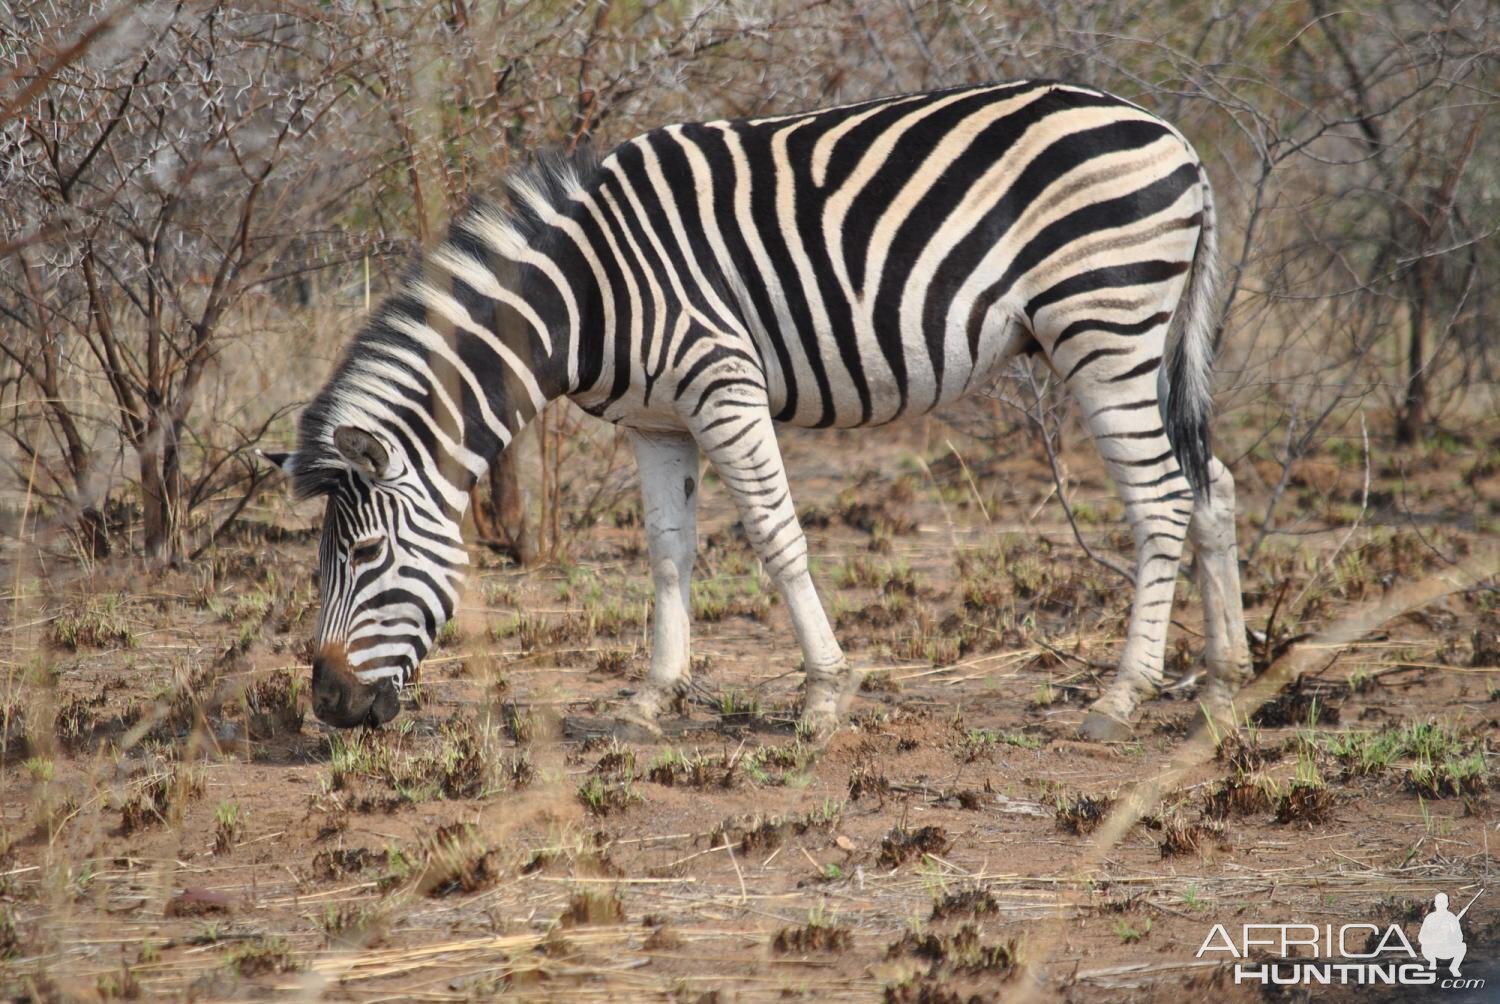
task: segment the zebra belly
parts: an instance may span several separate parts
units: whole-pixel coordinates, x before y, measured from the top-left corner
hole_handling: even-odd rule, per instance
[[[782,345],[792,351],[798,389],[796,409],[787,408],[794,398],[766,334],[757,335],[765,365],[771,411],[781,423],[797,427],[853,428],[886,424],[906,416],[920,415],[987,387],[1007,362],[1026,351],[1034,342],[1021,320],[1021,307],[1010,298],[1001,298],[982,314],[973,344],[967,319],[973,303],[955,300],[949,316],[961,318],[945,325],[937,338],[904,341],[894,358],[867,347],[879,344],[873,329],[834,331],[826,321],[816,340],[832,420],[825,418],[824,395],[798,346]],[[934,364],[928,344],[937,344],[941,358]]]

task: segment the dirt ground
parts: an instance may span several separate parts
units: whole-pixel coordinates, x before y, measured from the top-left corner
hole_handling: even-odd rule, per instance
[[[1122,639],[1129,587],[1082,552],[1063,517],[1046,459],[1027,435],[984,444],[932,420],[877,432],[788,433],[783,440],[825,601],[854,662],[869,674],[844,729],[819,750],[794,732],[798,658],[785,611],[759,573],[721,489],[707,478],[695,594],[695,690],[660,744],[621,744],[599,733],[609,705],[636,686],[647,663],[649,588],[634,494],[577,537],[568,561],[522,572],[480,549],[464,609],[398,721],[378,732],[335,734],[304,713],[318,506],[271,497],[237,536],[193,567],[159,576],[33,561],[9,575],[1,848],[0,987],[21,998],[456,1000],[504,994],[557,1000],[1080,1001],[1307,999],[1305,990],[1238,983],[1226,952],[1198,953],[1215,924],[1397,925],[1412,942],[1436,892],[1466,904],[1467,976],[1489,987],[1433,991],[1432,1000],[1493,1000],[1500,984],[1500,882],[1495,881],[1495,730],[1500,711],[1500,629],[1494,578],[1394,619],[1352,645],[1319,652],[1313,670],[1182,775],[1115,844],[1097,824],[1135,786],[1173,765],[1195,720],[1202,619],[1185,574],[1169,645],[1173,692],[1146,705],[1133,742],[1080,743],[1074,731]],[[1260,668],[1325,623],[1482,553],[1500,525],[1500,427],[1400,454],[1372,439],[1369,482],[1356,430],[1292,469],[1243,583]],[[1085,539],[1105,553],[1121,554],[1120,510],[1086,441],[1063,451],[1069,495]],[[1223,451],[1240,481],[1242,555],[1257,535],[1282,469],[1226,422]],[[1412,990],[1313,989],[1313,999],[1418,999]]]

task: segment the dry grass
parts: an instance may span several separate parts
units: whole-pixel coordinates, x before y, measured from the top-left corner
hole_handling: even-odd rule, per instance
[[[892,869],[898,868],[914,857],[938,856],[947,852],[953,844],[947,833],[942,827],[928,825],[909,831],[902,827],[896,827],[882,839],[879,860],[881,866]]]
[[[600,714],[645,667],[641,620],[618,601],[643,582],[637,525],[607,526],[577,566],[529,573],[480,567],[471,597],[485,608],[446,637],[426,671],[421,701],[382,731],[330,734],[309,717],[299,645],[313,612],[287,600],[312,546],[303,537],[240,563],[226,552],[210,604],[191,577],[159,579],[148,602],[112,580],[83,585],[56,608],[88,612],[91,590],[135,612],[133,647],[57,644],[51,621],[30,629],[25,689],[7,696],[8,789],[0,866],[0,941],[9,992],[47,987],[72,996],[267,996],[292,985],[335,986],[348,997],[549,993],[584,1000],[694,988],[757,999],[790,990],[832,1000],[966,1001],[1015,991],[1023,967],[1056,989],[1076,977],[1038,948],[1037,924],[1060,913],[1102,971],[1150,955],[1164,964],[1130,978],[1171,988],[1210,923],[1243,899],[1332,897],[1350,917],[1470,882],[1493,784],[1493,745],[1472,707],[1489,708],[1485,594],[1448,601],[1348,648],[1319,654],[1319,670],[1252,727],[1223,735],[1199,774],[1162,794],[1084,887],[1072,870],[1145,776],[1154,776],[1193,720],[1190,701],[1152,702],[1135,742],[1105,749],[1072,744],[1071,731],[1120,632],[1118,597],[1097,602],[1086,561],[1056,542],[1044,561],[951,496],[920,486],[898,504],[919,529],[886,535],[833,518],[821,542],[830,607],[891,618],[844,631],[854,658],[881,682],[857,696],[849,727],[820,749],[793,732],[796,686],[785,611],[776,603],[733,610],[697,629],[697,682],[668,741],[652,745],[570,737],[566,716]],[[753,562],[728,534],[710,549],[707,601],[752,599]],[[1324,567],[1312,551],[1290,567],[1287,602]],[[944,505],[966,537],[959,569],[942,524]],[[734,519],[707,494],[706,537]],[[1338,594],[1318,601],[1334,612],[1360,603]],[[1192,670],[1198,642],[1189,635],[1180,669]],[[1413,556],[1382,539],[1375,553]]]
[[[95,351],[106,322],[120,327],[128,369],[185,374],[186,359],[137,363],[147,332],[76,296],[84,224],[137,218],[98,196],[120,149],[150,151],[123,117],[101,156],[85,155],[107,114],[41,93],[20,124],[38,137],[54,103],[74,145],[28,162],[75,178],[84,199],[12,198],[60,225],[28,251],[5,322],[35,368],[56,348],[68,372],[54,392],[11,367],[0,373],[6,417],[0,536],[0,993],[18,999],[806,1000],[944,1004],[1027,1000],[1262,999],[1217,971],[1188,968],[1210,922],[1260,919],[1257,904],[1333,921],[1383,918],[1414,931],[1432,894],[1490,881],[1500,629],[1493,579],[1500,473],[1494,387],[1478,382],[1493,309],[1493,248],[1469,237],[1494,198],[1453,166],[1456,130],[1490,123],[1467,80],[1410,65],[1466,40],[1473,18],[1380,32],[1381,12],[1332,12],[1288,44],[1286,20],[1245,5],[1010,10],[1024,31],[994,30],[989,5],[804,3],[800,5],[383,4],[378,26],[351,5],[309,5],[350,49],[314,53],[341,102],[307,138],[339,192],[295,185],[261,200],[273,232],[237,243],[291,278],[258,284],[223,316],[181,445],[188,481],[236,448],[279,408],[310,396],[344,339],[398,274],[387,237],[424,232],[521,152],[559,141],[611,142],[682,117],[761,114],[1012,72],[1049,76],[1087,54],[1090,71],[1149,105],[1182,103],[1182,46],[1210,91],[1251,93],[1270,130],[1289,141],[1261,200],[1234,114],[1189,116],[1222,193],[1224,247],[1249,249],[1223,349],[1216,442],[1238,478],[1244,585],[1263,689],[1216,744],[1193,740],[1193,697],[1148,702],[1133,741],[1101,747],[1074,742],[1082,707],[1104,684],[1123,632],[1129,591],[1084,555],[1056,503],[1065,494],[1083,542],[1116,560],[1128,546],[1118,504],[1072,410],[1048,395],[1060,477],[999,394],[896,426],[783,438],[823,600],[865,681],[842,733],[814,749],[793,732],[800,679],[788,619],[709,472],[693,597],[695,678],[658,744],[582,742],[569,720],[595,718],[640,686],[648,660],[649,596],[641,507],[624,475],[627,440],[575,411],[550,410],[517,447],[545,452],[524,466],[547,561],[524,572],[479,545],[459,622],[444,633],[400,722],[380,731],[332,734],[305,713],[319,505],[296,506],[274,486],[185,567],[142,572],[140,497],[117,476],[135,460]],[[1416,288],[1430,290],[1432,431],[1410,449],[1391,444],[1403,348],[1388,339],[1416,317]],[[1323,37],[1362,31],[1350,53],[1461,103],[1388,100],[1367,120],[1360,88],[1328,87]],[[1486,559],[1487,588],[1440,592],[1318,650],[1306,645],[1322,628],[1440,574],[1456,581]],[[175,65],[129,85],[143,20],[75,66],[117,76],[99,108],[153,94]],[[100,473],[115,560],[96,564],[56,522],[92,490]],[[1390,147],[1355,164],[1297,139],[1328,121],[1379,124]],[[162,157],[139,177],[201,207],[163,246],[210,224],[230,193],[192,187]],[[1172,677],[1200,669],[1199,597],[1183,575],[1169,646]],[[62,436],[35,429],[64,407],[83,419],[91,472],[66,485]],[[1369,249],[1353,242],[1421,210],[1433,244]],[[236,495],[208,484],[182,528],[198,540]],[[155,305],[198,302],[202,261],[188,255],[187,284],[158,283]],[[66,31],[36,48],[60,53],[80,20],[67,4],[33,3]],[[1402,273],[1351,291],[1346,280],[1391,250]],[[1451,169],[1455,194],[1436,215],[1403,194],[1443,190]],[[1493,943],[1494,905],[1481,899],[1468,923]],[[282,221],[278,208],[311,193],[323,210]],[[1325,274],[1341,289],[1336,309],[1307,298]],[[1371,192],[1375,173],[1399,179],[1404,192]],[[271,424],[267,446],[292,434],[286,415]],[[306,266],[314,306],[295,306]],[[288,47],[265,67],[300,69]],[[1250,205],[1266,229],[1243,233]]]
[[[853,945],[853,936],[850,930],[833,919],[825,917],[821,911],[816,911],[805,924],[781,929],[772,940],[772,950],[781,954],[804,954],[816,952],[839,953],[846,951]]]

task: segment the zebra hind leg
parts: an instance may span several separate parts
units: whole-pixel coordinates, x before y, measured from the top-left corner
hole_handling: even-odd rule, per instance
[[[1090,708],[1080,728],[1086,739],[1118,740],[1130,737],[1135,709],[1142,699],[1157,695],[1163,682],[1165,645],[1183,546],[1194,510],[1193,494],[1168,442],[1157,405],[1155,372],[1145,372],[1126,381],[1106,379],[1071,386],[1087,412],[1089,427],[1124,502],[1136,549],[1135,587],[1125,643],[1114,680]]]
[[[1237,552],[1235,513],[1235,485],[1232,475],[1216,457],[1210,461],[1210,490],[1207,498],[1197,499],[1188,533],[1195,552],[1195,578],[1202,599],[1205,622],[1205,658],[1209,676],[1201,697],[1207,714],[1214,718],[1227,717],[1233,722],[1230,701],[1235,691],[1250,679],[1252,670],[1244,619]]]
[[[834,634],[809,573],[806,540],[797,517],[770,413],[766,406],[731,400],[703,408],[697,419],[699,442],[734,499],[750,542],[786,604],[803,656],[806,673],[802,726],[820,741],[835,731],[861,676],[851,668]]]
[[[656,720],[662,710],[682,698],[690,684],[691,576],[696,554],[696,515],[700,459],[697,443],[689,434],[634,433],[632,437],[641,484],[646,532],[655,595],[651,664],[644,686],[616,716],[626,737],[661,736]]]

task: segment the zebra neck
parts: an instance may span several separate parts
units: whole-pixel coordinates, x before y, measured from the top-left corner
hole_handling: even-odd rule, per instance
[[[412,468],[437,471],[431,490],[461,517],[469,492],[499,455],[550,401],[576,391],[580,377],[580,360],[598,355],[600,336],[589,319],[597,315],[597,288],[591,276],[576,277],[576,262],[535,250],[499,249],[479,221],[456,225],[453,235],[428,257],[419,273],[382,313],[387,326],[411,341],[413,351],[420,354],[423,394],[410,405],[424,413],[416,417]]]
[[[600,381],[608,311],[598,263],[575,217],[593,169],[591,157],[576,155],[569,160],[543,159],[509,179],[506,202],[478,202],[454,222],[446,239],[425,256],[419,267],[371,316],[299,422],[297,490],[303,497],[329,492],[349,469],[334,440],[338,427],[346,424],[379,435],[409,491],[425,493],[455,521],[467,507],[469,491],[501,452],[550,401]]]

